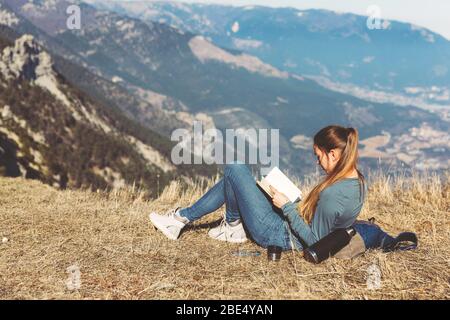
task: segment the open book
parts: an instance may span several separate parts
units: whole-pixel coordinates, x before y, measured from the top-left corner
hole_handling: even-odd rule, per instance
[[[286,195],[291,202],[295,202],[297,200],[301,200],[302,195],[301,191],[286,175],[282,173],[278,167],[274,167],[261,181],[257,181],[257,184],[271,197],[273,197],[272,191],[271,191],[269,186],[272,186],[280,192]]]

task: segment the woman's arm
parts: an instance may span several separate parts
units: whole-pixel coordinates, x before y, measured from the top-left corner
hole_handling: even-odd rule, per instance
[[[322,192],[312,221],[311,226],[305,222],[303,218],[299,216],[296,203],[288,202],[284,205],[281,208],[284,215],[287,219],[292,230],[309,246],[313,244],[328,234],[334,229],[336,218],[340,213],[342,209],[342,205],[333,196],[329,196],[326,192]]]
[[[299,237],[309,246],[313,244],[318,241],[317,236],[313,232],[311,228],[299,215],[297,209],[297,205],[291,202],[288,202],[281,208],[284,215],[287,219],[291,229],[295,234]]]

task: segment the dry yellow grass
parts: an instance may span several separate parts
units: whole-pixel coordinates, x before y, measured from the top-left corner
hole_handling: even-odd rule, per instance
[[[35,181],[0,178],[0,238],[6,238],[0,245],[0,298],[7,299],[253,299],[450,299],[450,255],[449,178],[427,177],[402,178],[392,181],[381,176],[372,180],[368,201],[360,218],[366,219],[375,216],[382,227],[392,233],[409,230],[417,233],[420,241],[418,250],[385,254],[378,251],[372,251],[350,261],[330,259],[319,265],[313,265],[303,260],[299,253],[286,252],[279,263],[267,263],[264,250],[251,243],[236,245],[214,241],[207,236],[209,224],[220,219],[223,209],[199,221],[183,233],[179,241],[170,241],[152,227],[147,217],[149,212],[155,210],[164,211],[177,205],[185,206],[195,201],[205,190],[197,184],[182,192],[179,183],[175,182],[165,190],[157,201],[149,201],[142,192],[131,190],[107,193],[94,193],[86,191],[58,191]],[[81,276],[81,289],[70,291],[66,285],[68,277],[67,268],[75,265],[79,268]],[[375,264],[381,270],[381,288],[372,290],[367,287],[368,268]],[[262,251],[260,257],[233,257],[231,251],[242,248]]]

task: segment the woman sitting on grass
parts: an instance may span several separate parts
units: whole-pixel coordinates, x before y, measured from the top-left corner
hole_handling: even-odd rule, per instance
[[[181,231],[187,224],[215,211],[226,204],[225,217],[220,226],[211,229],[208,233],[211,238],[234,243],[242,243],[247,241],[247,233],[259,245],[265,248],[270,245],[278,246],[285,250],[302,249],[313,244],[334,230],[349,227],[355,224],[355,228],[361,235],[367,247],[392,247],[404,237],[393,239],[375,225],[366,224],[356,225],[355,221],[361,211],[366,193],[364,178],[357,167],[358,149],[358,132],[353,128],[346,128],[334,125],[323,128],[314,137],[314,152],[317,157],[317,162],[326,174],[326,178],[314,188],[302,203],[293,203],[283,194],[272,188],[273,198],[268,198],[259,188],[247,165],[239,163],[233,163],[225,166],[223,178],[195,203],[190,207],[172,210],[166,214],[150,213],[150,219],[154,226],[170,239],[177,240]]]

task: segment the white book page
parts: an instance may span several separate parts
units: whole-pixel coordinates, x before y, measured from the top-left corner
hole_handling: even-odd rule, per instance
[[[280,192],[286,195],[288,199],[292,202],[296,201],[297,199],[301,199],[302,195],[301,190],[284,174],[281,171],[278,167],[274,167],[267,176],[262,179],[262,182],[272,186]]]

